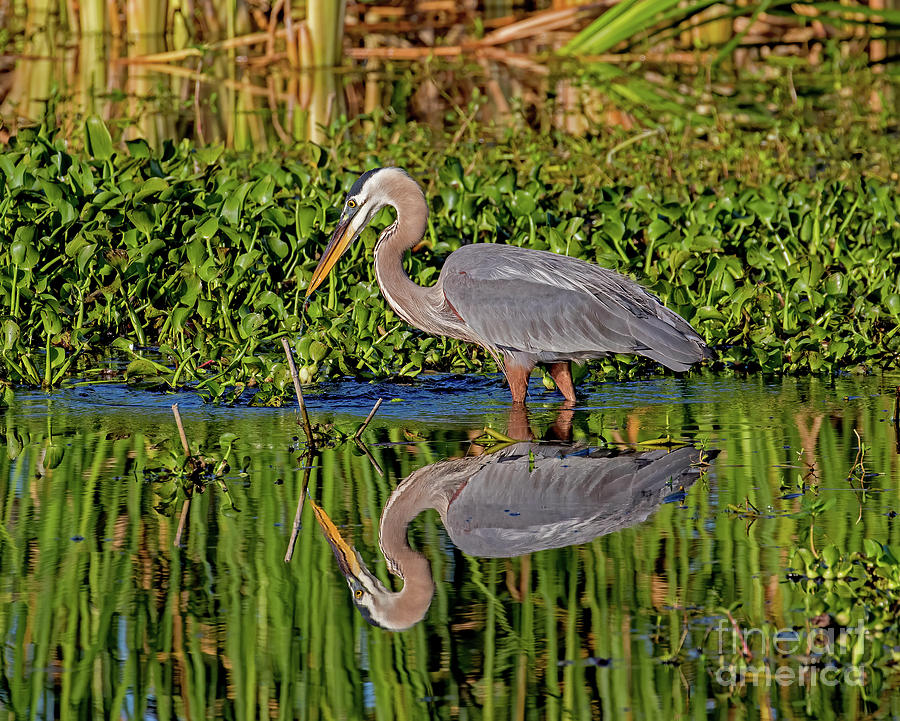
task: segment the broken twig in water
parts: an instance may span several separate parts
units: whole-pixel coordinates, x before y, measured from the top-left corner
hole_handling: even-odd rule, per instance
[[[173,545],[176,547],[180,547],[189,510],[191,498],[190,494],[186,490],[186,497],[183,504],[180,518]],[[190,461],[191,455],[189,445],[178,408],[178,403],[172,405],[172,410],[186,457]]]
[[[287,563],[291,561],[297,537],[302,527],[301,518],[310,478],[313,465],[313,455],[311,451],[305,458],[305,471],[294,519],[292,527],[292,531],[284,558],[284,562]]]
[[[283,337],[282,343],[287,359],[298,403],[303,421],[304,430],[310,447],[314,447],[314,441],[311,426],[301,388],[299,377],[293,357],[291,349],[287,339]]]
[[[354,440],[358,440],[378,410],[383,401],[383,398],[378,398],[373,407],[354,435]]]
[[[379,476],[384,477],[384,473],[383,470],[366,445],[358,438],[354,438],[354,441],[357,446],[364,454],[369,459]]]
[[[172,405],[172,410],[179,433],[181,442],[186,456],[190,457],[191,453],[182,420],[178,408],[178,404],[176,403]]]

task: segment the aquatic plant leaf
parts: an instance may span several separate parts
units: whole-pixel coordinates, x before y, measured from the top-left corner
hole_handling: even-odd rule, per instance
[[[220,216],[228,223],[233,226],[239,225],[239,221],[245,198],[253,186],[251,182],[245,182],[235,190],[229,193],[223,202],[220,212]]]
[[[211,216],[196,227],[195,231],[202,239],[207,240],[211,239],[217,231],[219,226],[218,220],[215,216]]]
[[[124,376],[126,380],[137,377],[157,376],[159,372],[157,365],[146,359],[139,358],[131,361],[126,368]]]
[[[99,116],[91,115],[85,120],[86,146],[88,151],[91,156],[98,160],[109,160],[113,154],[113,147],[111,135],[103,120]]]
[[[127,212],[127,216],[132,223],[139,231],[145,235],[149,235],[156,224],[154,220],[148,213],[140,209],[131,211]]]
[[[149,145],[145,139],[135,139],[133,140],[126,140],[125,143],[131,157],[143,159],[151,157],[151,150]]]
[[[240,320],[240,327],[245,338],[252,335],[263,326],[265,325],[265,320],[264,316],[258,313],[248,313]]]
[[[3,347],[4,351],[12,350],[16,345],[21,335],[21,331],[19,325],[12,318],[6,318],[3,322]]]
[[[170,188],[168,181],[160,177],[151,177],[144,181],[141,185],[139,190],[133,194],[133,203],[136,205],[151,195],[158,194]]]

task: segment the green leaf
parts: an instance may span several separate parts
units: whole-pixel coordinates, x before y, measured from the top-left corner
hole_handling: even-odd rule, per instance
[[[273,236],[266,239],[266,244],[268,248],[275,257],[280,260],[286,258],[290,251],[290,247],[287,243],[276,236]]]
[[[297,226],[302,239],[308,237],[314,225],[318,212],[317,208],[307,205],[297,206],[296,213]]]
[[[273,178],[267,175],[256,182],[253,186],[249,194],[249,198],[259,205],[266,205],[272,201],[275,182]]]
[[[831,568],[835,566],[840,561],[840,552],[836,545],[832,544],[822,549],[821,555],[826,564]]]
[[[240,326],[245,338],[250,336],[256,332],[260,328],[265,325],[265,317],[258,313],[248,313],[241,319]]]
[[[525,190],[517,190],[514,195],[510,207],[514,215],[518,217],[532,214],[536,208],[536,203],[533,196]]]
[[[228,194],[221,207],[220,216],[228,223],[233,226],[239,225],[240,217],[243,207],[244,200],[253,185],[251,182],[245,182],[236,190]]]
[[[2,329],[3,331],[3,349],[6,351],[11,350],[15,347],[20,335],[20,326],[13,320],[9,318],[4,320]]]
[[[196,156],[198,161],[206,165],[215,164],[224,152],[224,145],[220,144],[216,144],[196,149]]]
[[[50,204],[56,206],[63,198],[63,190],[61,186],[41,178],[39,179],[39,183],[46,197]]]
[[[151,150],[149,145],[145,139],[136,139],[134,140],[126,140],[125,143],[131,157],[138,158],[149,158],[151,155]]]
[[[158,177],[151,177],[143,182],[139,189],[135,194],[133,200],[134,204],[136,205],[147,197],[154,194],[158,194],[170,187],[168,182],[164,178]]]
[[[203,263],[197,271],[197,274],[200,279],[205,282],[210,282],[218,276],[219,270],[215,258],[209,256]]]
[[[831,296],[842,296],[846,294],[847,290],[847,285],[846,278],[843,273],[835,272],[827,277],[825,283],[825,289],[827,294]]]
[[[877,559],[882,554],[882,544],[871,538],[866,538],[863,542],[866,556],[873,559]]]
[[[215,216],[211,216],[195,228],[195,231],[202,239],[207,240],[211,239],[215,234],[219,227],[218,219]]]
[[[24,270],[30,270],[36,266],[39,260],[39,252],[32,243],[35,234],[35,230],[33,226],[21,226],[16,231],[12,245],[10,247],[10,254],[13,264]]]
[[[671,230],[671,226],[665,221],[658,218],[653,220],[647,228],[646,234],[648,239],[652,241],[658,239],[669,232]]]
[[[884,303],[886,309],[892,316],[900,316],[900,294],[889,294]]]
[[[139,209],[127,212],[127,216],[132,223],[139,231],[145,235],[149,235],[155,224],[154,220],[143,210]]]
[[[136,377],[154,376],[158,375],[159,371],[158,366],[149,360],[142,358],[138,358],[131,361],[126,368],[124,376],[126,380]]]
[[[318,341],[313,341],[309,347],[309,353],[314,362],[318,363],[324,359],[328,352],[328,348],[322,343]]]
[[[94,158],[100,160],[107,160],[111,158],[113,153],[113,146],[111,136],[103,120],[99,116],[93,115],[87,118],[85,122],[86,142],[88,152]]]

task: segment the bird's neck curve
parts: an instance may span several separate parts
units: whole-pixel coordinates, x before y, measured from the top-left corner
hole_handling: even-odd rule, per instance
[[[424,236],[427,225],[428,210],[424,195],[418,183],[407,175],[399,173],[390,177],[387,195],[396,212],[396,221],[382,232],[376,244],[374,258],[376,277],[382,292],[395,312],[407,322],[422,327],[422,319],[418,310],[427,308],[430,304],[430,290],[413,282],[405,272],[403,262],[406,251],[418,244]]]
[[[389,571],[403,580],[403,589],[389,596],[390,610],[392,617],[407,619],[413,623],[424,618],[432,600],[435,588],[429,562],[422,553],[411,548],[407,536],[408,526],[417,515],[431,506],[430,499],[416,492],[405,492],[402,484],[391,496],[382,514],[379,533],[379,544],[386,560]]]

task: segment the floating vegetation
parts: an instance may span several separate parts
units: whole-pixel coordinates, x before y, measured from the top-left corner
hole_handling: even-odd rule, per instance
[[[802,590],[805,612],[813,624],[822,628],[837,628],[844,632],[856,632],[856,642],[830,645],[827,649],[830,657],[822,660],[854,665],[895,665],[900,659],[900,636],[897,631],[900,614],[900,561],[890,546],[871,538],[865,538],[862,551],[848,552],[833,544],[826,547],[816,556],[807,548],[798,549],[793,557],[788,579]]]
[[[900,261],[897,180],[883,163],[889,139],[864,145],[872,135],[808,136],[795,126],[728,137],[708,131],[705,139],[685,137],[672,160],[660,160],[662,147],[671,155],[674,142],[652,134],[630,144],[523,132],[518,142],[489,147],[466,140],[439,149],[426,129],[411,125],[394,144],[376,130],[355,140],[351,132],[335,138],[328,151],[308,143],[282,155],[226,152],[220,147],[167,142],[157,151],[139,139],[116,144],[102,120],[91,116],[78,138],[62,138],[53,128],[24,129],[0,156],[0,240],[0,302],[2,309],[2,379],[7,383],[48,387],[98,371],[100,358],[111,351],[128,360],[121,378],[164,390],[189,386],[211,401],[282,403],[291,395],[291,380],[279,339],[290,338],[303,384],[338,375],[362,378],[413,377],[425,371],[495,370],[486,354],[454,341],[421,335],[393,314],[379,294],[370,261],[377,233],[367,229],[324,291],[315,295],[303,314],[303,293],[347,186],[360,168],[403,163],[430,185],[431,218],[424,248],[410,255],[406,268],[416,283],[434,283],[442,258],[466,242],[506,242],[584,258],[638,277],[699,330],[727,369],[796,373],[876,369],[894,364],[900,352],[900,279],[893,271]],[[601,373],[635,374],[652,366],[610,358],[591,367]],[[864,156],[865,172],[847,173],[853,154]],[[739,181],[727,169],[736,163],[749,172]],[[756,159],[735,159],[757,143]]]

